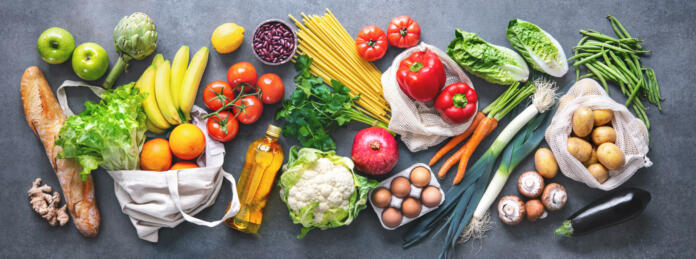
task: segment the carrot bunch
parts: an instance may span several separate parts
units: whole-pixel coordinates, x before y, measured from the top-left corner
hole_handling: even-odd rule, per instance
[[[470,139],[447,159],[438,172],[438,178],[444,178],[449,170],[458,162],[457,173],[453,181],[454,186],[463,180],[468,162],[475,150],[486,137],[497,128],[498,122],[521,102],[533,93],[535,89],[532,83],[528,82],[521,87],[518,81],[509,87],[504,93],[482,111],[477,113],[470,127],[464,132],[450,139],[432,158],[429,163],[430,167],[435,164],[451,150],[468,138]]]

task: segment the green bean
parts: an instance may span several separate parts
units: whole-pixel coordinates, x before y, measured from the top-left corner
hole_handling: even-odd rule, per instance
[[[581,79],[594,77],[596,76],[592,73],[588,73],[586,74],[578,77],[580,78],[577,80]]]
[[[606,92],[608,93],[609,91],[608,87],[605,80],[601,75],[592,65],[588,63],[588,64],[584,65],[594,74],[595,74],[600,81],[604,87]]]
[[[587,57],[575,62],[574,63],[573,65],[577,67],[579,65],[592,61],[596,58],[602,55],[606,51],[601,51],[598,53],[596,53],[588,57]]]
[[[609,54],[617,65],[621,68],[623,73],[628,77],[634,81],[632,82],[638,82],[638,79],[631,71],[622,60],[617,57],[613,52],[609,52]]]
[[[604,64],[600,62],[597,62],[596,65],[604,70],[614,76],[614,78],[619,79],[616,81],[622,81],[627,84],[630,84],[625,78],[611,68]]]
[[[577,54],[569,58],[567,61],[571,61],[579,58],[584,57],[590,56],[590,54],[588,53],[581,53]]]
[[[614,17],[610,15],[609,14],[607,18],[611,21],[609,22],[616,24],[619,29],[621,30],[622,34],[628,38],[632,37],[630,35],[621,23]]]

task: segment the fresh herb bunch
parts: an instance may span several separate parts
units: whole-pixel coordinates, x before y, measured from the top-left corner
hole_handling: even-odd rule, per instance
[[[361,96],[351,97],[348,88],[336,80],[331,80],[331,86],[325,83],[321,78],[311,74],[309,70],[313,60],[304,54],[296,59],[295,67],[298,75],[293,79],[297,87],[289,98],[283,101],[283,107],[276,115],[277,120],[282,118],[286,120],[282,131],[284,136],[295,136],[303,147],[310,147],[326,151],[336,149],[335,143],[329,134],[338,127],[352,121],[361,122],[365,124],[378,126],[386,129],[387,125],[355,110],[355,103]]]

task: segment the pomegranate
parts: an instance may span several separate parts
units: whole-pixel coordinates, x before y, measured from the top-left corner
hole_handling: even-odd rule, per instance
[[[355,136],[352,148],[352,159],[354,162],[357,170],[366,174],[376,176],[386,174],[394,168],[398,161],[398,147],[395,139],[388,130],[380,127],[371,127],[359,131]]]

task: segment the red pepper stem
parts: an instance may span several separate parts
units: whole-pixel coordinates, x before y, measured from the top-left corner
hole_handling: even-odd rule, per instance
[[[460,108],[464,108],[468,103],[468,99],[467,101],[466,95],[462,94],[455,94],[453,97],[453,104],[454,106]]]
[[[419,71],[423,66],[423,64],[419,62],[416,62],[412,64],[409,69],[410,69],[410,71],[415,73]]]

